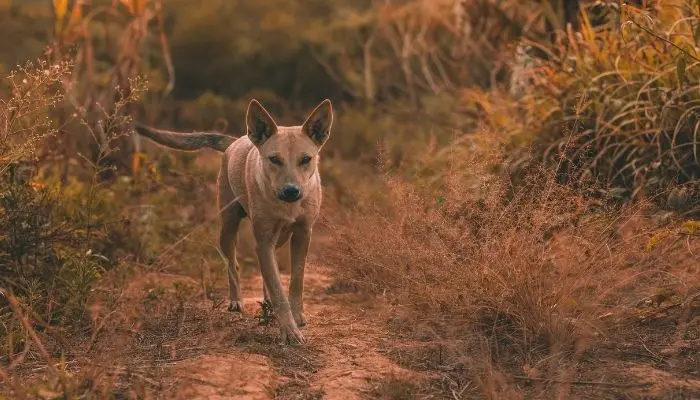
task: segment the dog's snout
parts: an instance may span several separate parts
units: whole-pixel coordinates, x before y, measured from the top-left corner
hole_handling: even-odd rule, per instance
[[[302,194],[301,188],[295,184],[284,184],[280,192],[279,198],[284,201],[291,202],[297,201],[301,198]]]
[[[283,186],[283,193],[285,197],[290,198],[294,198],[298,197],[300,193],[300,189],[297,185],[287,184]]]

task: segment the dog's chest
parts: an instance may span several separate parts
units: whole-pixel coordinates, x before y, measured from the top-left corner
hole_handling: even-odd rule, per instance
[[[278,202],[274,202],[267,210],[271,209],[274,216],[280,220],[282,224],[290,226],[290,227],[301,220],[306,218],[309,214],[308,205],[306,201],[303,200],[300,202],[290,204]]]

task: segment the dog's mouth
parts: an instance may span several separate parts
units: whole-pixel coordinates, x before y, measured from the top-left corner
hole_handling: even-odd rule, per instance
[[[282,193],[281,193],[279,194],[278,195],[278,199],[288,203],[293,203],[298,201],[302,198],[301,194],[296,196],[286,196]]]

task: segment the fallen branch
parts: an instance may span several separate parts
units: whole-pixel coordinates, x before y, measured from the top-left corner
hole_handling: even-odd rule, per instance
[[[574,381],[563,381],[554,379],[544,378],[526,377],[528,376],[511,375],[512,378],[520,380],[534,381],[541,382],[574,385],[602,386],[610,387],[623,388],[643,387],[653,385],[650,383],[624,384],[619,384],[610,382],[590,381],[584,381],[580,380]]]
[[[16,298],[0,287],[0,294],[7,299],[17,319],[20,321],[27,333],[35,344],[44,358],[48,367],[53,374],[58,374],[58,371],[54,365],[51,356],[31,325],[31,324],[24,314],[22,314],[20,305]]]
[[[629,22],[633,24],[640,29],[659,40],[664,42],[664,43],[673,47],[679,51],[686,56],[697,62],[700,62],[700,58],[697,57],[690,53],[685,49],[673,42],[667,39],[655,32],[641,25],[640,23],[633,19],[629,19]]]

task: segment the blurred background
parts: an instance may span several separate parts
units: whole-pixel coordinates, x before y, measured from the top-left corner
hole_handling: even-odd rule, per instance
[[[572,21],[577,28],[579,1],[492,2],[487,0],[387,1],[279,1],[261,2],[218,0],[204,1],[195,6],[188,0],[62,1],[4,1],[0,6],[1,35],[0,70],[7,74],[17,66],[46,54],[49,60],[72,59],[70,106],[81,108],[93,121],[97,102],[107,110],[116,92],[130,90],[128,80],[141,75],[147,82],[142,100],[128,106],[131,115],[154,125],[184,129],[216,129],[242,133],[243,114],[249,98],[258,98],[283,123],[299,123],[310,108],[324,98],[331,98],[338,109],[338,119],[329,154],[366,165],[375,163],[380,144],[388,152],[390,164],[409,163],[426,155],[411,147],[411,142],[422,148],[431,139],[438,148],[476,130],[483,108],[477,104],[481,96],[470,91],[506,90],[512,74],[516,43],[523,38],[547,46],[556,29]],[[63,138],[68,152],[85,141]],[[127,141],[121,147],[125,158],[138,145]],[[602,14],[615,3],[596,2]],[[114,159],[124,169],[133,163]]]
[[[634,75],[664,86],[649,92],[649,102],[664,108],[663,99],[653,96],[680,84],[670,79],[692,80],[695,42],[692,2],[536,0],[526,2],[479,0],[326,1],[298,0],[261,2],[213,0],[194,5],[187,0],[61,1],[0,1],[0,73],[7,74],[27,61],[43,57],[50,63],[71,59],[70,79],[63,84],[68,100],[58,119],[62,131],[52,149],[67,161],[79,152],[96,161],[99,143],[81,139],[72,117],[76,110],[87,125],[94,127],[102,114],[114,111],[117,96],[128,97],[136,84],[142,96],[117,112],[157,126],[181,129],[216,129],[234,133],[243,132],[243,115],[249,98],[258,98],[284,124],[300,123],[309,109],[324,98],[332,98],[338,112],[334,136],[327,150],[335,168],[349,161],[361,166],[376,165],[377,156],[383,151],[383,166],[438,180],[445,157],[427,155],[426,149],[466,149],[475,134],[486,131],[498,145],[507,146],[509,166],[519,170],[533,156],[556,156],[564,138],[571,149],[570,132],[577,136],[574,164],[584,163],[587,178],[605,178],[605,191],[622,199],[632,199],[644,188],[657,192],[697,179],[696,137],[694,116],[668,106],[654,118],[643,105],[629,111],[624,104],[642,83],[623,92],[606,91]],[[118,139],[119,154],[109,154],[108,163],[131,173],[143,144],[129,133]],[[667,133],[639,127],[638,118],[647,118]],[[679,93],[681,103],[690,100],[691,92]]]
[[[543,0],[523,2],[479,0],[328,1],[298,0],[262,2],[213,0],[194,5],[186,0],[63,1],[5,0],[0,3],[0,72],[5,74],[28,61],[44,56],[48,62],[71,59],[70,80],[63,85],[69,98],[59,122],[64,132],[57,139],[66,160],[81,152],[96,160],[98,150],[71,127],[71,106],[92,127],[103,112],[113,112],[117,96],[129,97],[135,83],[143,96],[118,112],[154,125],[182,129],[216,129],[234,133],[243,132],[243,114],[249,98],[258,98],[282,123],[293,124],[303,120],[307,111],[324,98],[331,98],[339,111],[333,139],[327,153],[339,163],[347,161],[363,166],[374,165],[380,151],[384,153],[384,166],[438,178],[441,157],[428,156],[425,149],[464,148],[465,138],[487,129],[497,143],[510,147],[509,161],[518,169],[530,157],[533,144],[550,150],[559,146],[570,113],[581,118],[577,127],[581,144],[599,146],[599,158],[587,172],[607,178],[620,198],[633,198],[644,185],[665,187],[697,179],[696,157],[687,160],[686,153],[696,152],[692,134],[673,135],[659,144],[623,122],[606,128],[595,113],[609,95],[575,104],[583,84],[620,66],[624,59],[613,60],[614,50],[629,51],[629,62],[637,62],[632,50],[657,49],[652,62],[687,64],[694,59],[680,49],[694,40],[692,23],[673,23],[693,11],[688,2]],[[119,154],[110,154],[109,163],[130,172],[142,147],[139,138],[119,137]],[[630,14],[646,25],[639,28],[626,21],[630,37],[620,38],[617,31]],[[668,123],[693,128],[695,121],[691,117],[672,116]],[[648,171],[667,161],[678,176]],[[668,44],[652,36],[658,28],[674,41]],[[630,124],[647,111],[640,107],[628,114]],[[610,116],[626,106],[615,104]],[[595,157],[589,150],[576,156]],[[615,97],[624,102],[624,94],[610,93]],[[664,22],[675,32],[664,32]]]

